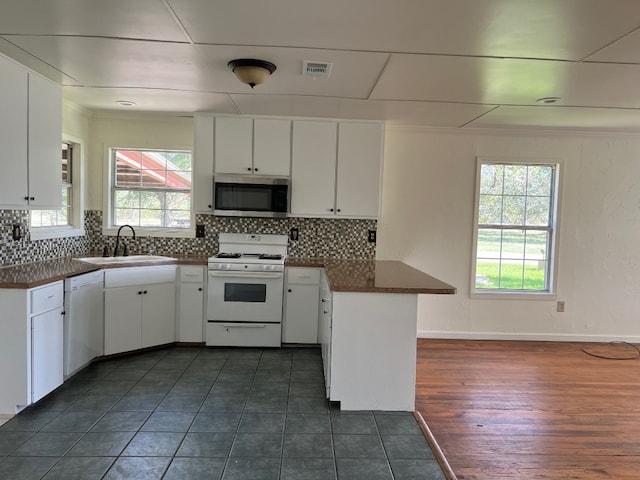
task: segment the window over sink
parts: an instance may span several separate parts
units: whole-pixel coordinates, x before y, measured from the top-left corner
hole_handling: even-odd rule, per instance
[[[176,150],[124,149],[115,148],[111,150],[111,166],[110,227],[117,227],[127,224],[147,230],[160,230],[164,232],[169,230],[182,231],[189,231],[193,225],[192,202],[192,155],[190,151]]]

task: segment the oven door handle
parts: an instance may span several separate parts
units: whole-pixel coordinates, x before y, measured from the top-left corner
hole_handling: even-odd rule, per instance
[[[256,324],[250,323],[244,324],[232,323],[234,324],[222,323],[223,327],[226,328],[266,328],[266,324]]]
[[[266,272],[249,272],[239,271],[235,272],[229,271],[209,271],[209,277],[225,277],[246,278],[244,279],[253,278],[283,278],[283,272],[272,272],[274,273]]]

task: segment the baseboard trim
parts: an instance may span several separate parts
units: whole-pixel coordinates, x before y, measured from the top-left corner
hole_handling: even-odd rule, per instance
[[[636,336],[588,335],[566,334],[517,333],[485,332],[449,332],[420,330],[416,333],[418,338],[450,339],[453,340],[510,340],[533,341],[583,342],[606,343],[613,341],[622,341],[630,343],[640,343],[640,336]]]

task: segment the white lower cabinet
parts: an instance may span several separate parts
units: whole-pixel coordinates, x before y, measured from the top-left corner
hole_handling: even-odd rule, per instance
[[[314,344],[318,343],[318,312],[317,308],[319,295],[320,269],[296,267],[288,267],[286,270],[283,325],[282,330],[282,343],[295,343]]]
[[[32,330],[32,402],[38,401],[63,383],[63,320],[60,307],[32,317],[31,322]]]
[[[205,283],[204,267],[198,266],[181,266],[178,270],[178,282],[177,329],[177,341],[191,343],[196,342],[200,343],[203,342],[204,319]]]
[[[105,271],[105,354],[107,355],[134,350],[141,348],[175,342],[175,265],[170,265],[146,267],[122,268]]]
[[[63,282],[59,281],[30,289],[0,289],[0,302],[4,313],[0,317],[0,364],[5,367],[0,369],[0,414],[13,414],[42,398],[63,383]]]
[[[321,273],[320,290],[320,297],[318,313],[318,342],[321,347],[321,353],[322,357],[326,391],[326,397],[330,399],[331,371],[331,361],[332,317],[332,294],[329,288],[328,282],[325,271],[323,269]]]

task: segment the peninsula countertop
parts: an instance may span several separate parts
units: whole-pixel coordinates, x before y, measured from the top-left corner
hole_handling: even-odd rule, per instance
[[[456,294],[456,288],[438,279],[399,261],[381,260],[358,260],[323,258],[288,258],[285,266],[296,267],[306,267],[325,268],[331,291],[338,292],[402,293],[411,294]]]
[[[412,294],[456,294],[456,288],[442,281],[399,261],[371,260],[356,260],[325,258],[287,258],[285,266],[326,268],[331,291],[338,292],[407,293]],[[167,264],[190,265],[206,265],[208,257],[204,256],[180,254],[176,255],[167,255],[167,261],[129,264],[124,261],[117,264],[98,265],[80,261],[73,257],[64,257],[4,267],[0,267],[0,288],[26,289],[35,287],[84,273],[109,268]]]

